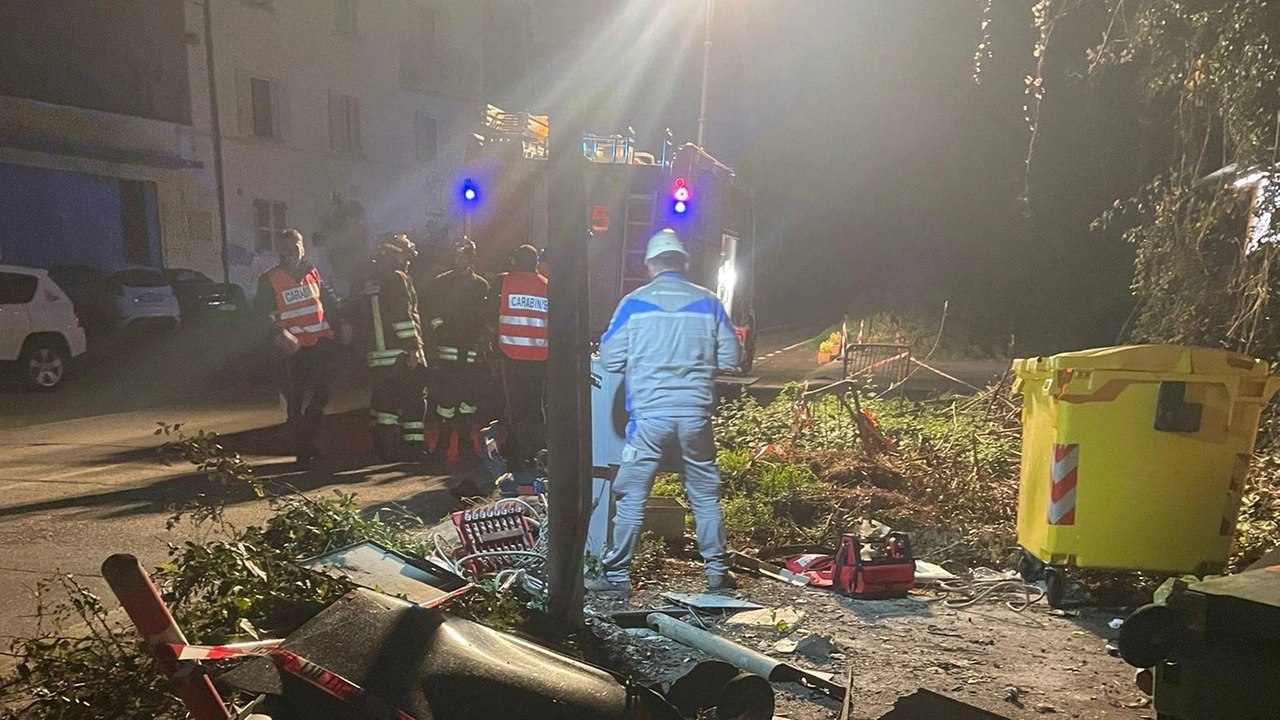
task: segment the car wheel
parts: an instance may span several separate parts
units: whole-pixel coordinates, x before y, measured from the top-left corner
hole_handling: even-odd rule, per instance
[[[69,355],[59,342],[47,339],[35,339],[28,342],[19,362],[25,383],[32,389],[40,391],[51,391],[61,386],[65,379],[69,359]]]

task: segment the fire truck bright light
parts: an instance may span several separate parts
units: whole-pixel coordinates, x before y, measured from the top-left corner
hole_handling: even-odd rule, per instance
[[[689,191],[687,187],[682,186],[675,189],[674,197],[677,201],[684,202],[688,200],[690,195]]]
[[[674,210],[677,214],[681,214],[685,213],[687,209],[687,204],[683,201],[677,201],[674,206]]]
[[[474,186],[473,182],[470,178],[464,181],[463,196],[464,200],[468,202],[474,202],[478,197],[478,193]]]

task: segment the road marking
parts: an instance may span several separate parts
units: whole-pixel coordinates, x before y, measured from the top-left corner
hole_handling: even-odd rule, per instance
[[[0,566],[0,572],[8,572],[45,575],[53,575],[64,571],[51,571],[48,569],[28,569]],[[98,578],[104,577],[100,573],[90,572],[74,572],[73,574],[77,576],[86,576]]]
[[[103,487],[116,487],[117,483],[101,482],[97,482],[82,480],[78,480],[62,481],[54,479],[30,479],[8,478],[0,478],[0,480],[7,481],[5,485],[0,485],[0,491],[12,489],[22,486],[32,484],[52,484],[79,485]]]

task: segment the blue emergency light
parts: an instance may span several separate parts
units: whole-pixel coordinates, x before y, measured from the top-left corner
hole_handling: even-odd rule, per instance
[[[675,185],[673,189],[673,196],[674,202],[673,209],[676,214],[683,214],[688,210],[691,193],[684,178],[680,177],[675,180]]]
[[[472,203],[478,199],[478,191],[472,179],[469,178],[464,181],[462,195],[465,202]]]

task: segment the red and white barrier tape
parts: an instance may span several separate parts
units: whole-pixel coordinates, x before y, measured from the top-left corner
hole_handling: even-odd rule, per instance
[[[329,695],[357,708],[360,717],[369,720],[416,720],[413,716],[395,708],[382,699],[372,695],[355,683],[291,651],[280,648],[281,640],[260,641],[227,645],[203,646],[171,644],[167,646],[179,660],[218,660],[236,657],[257,656],[270,658],[279,669],[297,677]]]

